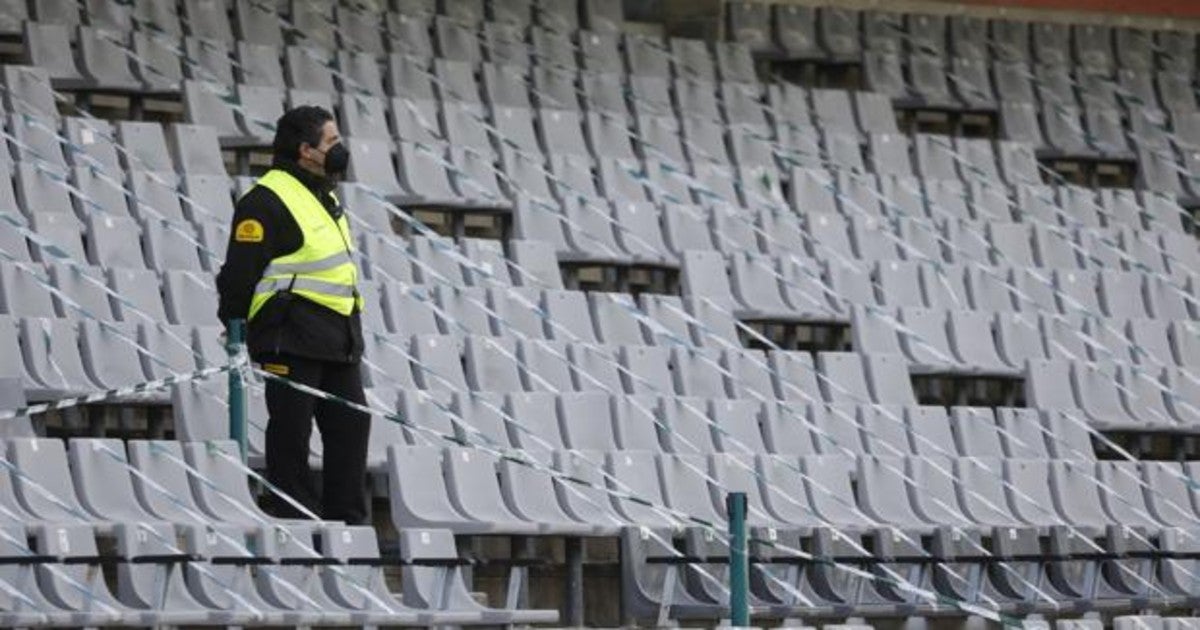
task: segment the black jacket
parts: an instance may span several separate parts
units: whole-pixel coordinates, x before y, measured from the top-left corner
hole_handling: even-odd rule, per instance
[[[264,187],[255,186],[237,202],[225,261],[217,277],[219,297],[218,316],[225,323],[236,318],[246,318],[255,288],[270,261],[298,250],[302,244],[302,233],[290,212],[275,193]],[[363,345],[360,314],[356,311],[348,317],[293,293],[278,292],[268,301],[248,324],[247,341],[250,354],[256,361],[271,355],[288,355],[318,360],[354,363],[361,359]],[[341,216],[342,209],[331,194],[335,184],[292,163],[277,161],[273,166],[287,171],[309,188],[335,219]],[[257,220],[263,226],[261,239],[239,241],[235,238],[236,226],[249,219]]]

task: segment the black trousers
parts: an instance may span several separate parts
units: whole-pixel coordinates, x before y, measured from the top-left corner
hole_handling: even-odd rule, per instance
[[[371,416],[336,401],[322,400],[274,380],[267,380],[265,394],[269,417],[266,436],[267,479],[287,494],[326,519],[344,521],[349,524],[368,524],[368,499],[366,491],[366,462]],[[262,357],[263,369],[311,387],[360,404],[365,402],[359,364],[318,361],[290,356]],[[324,449],[322,484],[320,495],[309,462],[309,446],[314,416],[321,435]],[[280,518],[304,518],[297,509],[273,494],[269,510]]]

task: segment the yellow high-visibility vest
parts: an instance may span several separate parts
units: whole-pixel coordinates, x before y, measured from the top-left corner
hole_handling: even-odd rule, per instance
[[[269,263],[256,287],[249,309],[248,319],[252,319],[269,299],[277,292],[286,290],[329,308],[343,315],[350,315],[355,309],[362,310],[363,302],[356,288],[358,272],[351,255],[353,250],[348,221],[344,215],[335,221],[324,206],[308,188],[293,176],[283,170],[273,169],[258,180],[256,185],[263,186],[274,192],[288,209],[302,232],[302,246],[294,252],[274,259]]]

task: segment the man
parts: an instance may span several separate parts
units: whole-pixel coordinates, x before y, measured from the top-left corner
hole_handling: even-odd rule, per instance
[[[265,371],[358,403],[365,401],[359,366],[363,348],[360,314],[362,309],[347,219],[334,190],[338,178],[345,173],[349,158],[331,114],[320,107],[304,106],[287,111],[277,122],[272,168],[237,202],[225,262],[217,278],[220,321],[246,318],[249,355]],[[266,399],[269,417],[266,433],[267,480],[312,510],[318,503],[316,487],[308,461],[313,415],[323,438],[322,517],[361,525],[367,520],[366,461],[370,416],[334,401],[320,400],[273,379],[266,382]],[[301,517],[300,512],[275,496],[272,511],[281,518]]]

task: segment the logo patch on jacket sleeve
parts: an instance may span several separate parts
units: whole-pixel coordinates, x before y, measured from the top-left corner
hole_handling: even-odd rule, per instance
[[[281,364],[268,363],[264,363],[261,368],[266,372],[280,376],[287,376],[290,371],[289,366]]]
[[[265,232],[262,223],[255,219],[246,219],[236,224],[234,239],[238,242],[250,242],[255,243],[263,241]]]

